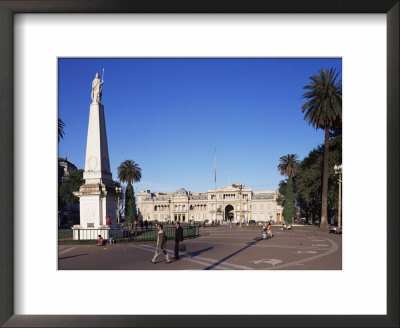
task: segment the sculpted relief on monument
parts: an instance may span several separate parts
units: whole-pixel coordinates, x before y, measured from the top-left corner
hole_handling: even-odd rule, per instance
[[[91,158],[90,156],[89,163],[89,170],[92,171],[96,171],[96,170],[98,166],[98,160],[96,156],[92,156]]]

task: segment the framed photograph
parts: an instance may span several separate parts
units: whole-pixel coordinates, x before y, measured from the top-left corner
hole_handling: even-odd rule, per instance
[[[0,1],[0,56],[3,67],[0,92],[1,98],[0,143],[3,155],[0,159],[0,198],[4,212],[1,219],[1,277],[0,324],[6,326],[163,326],[171,320],[178,326],[372,326],[398,326],[398,271],[399,123],[398,83],[399,79],[399,1],[356,1],[341,3],[334,1],[301,2],[293,0],[276,2],[233,1],[213,3],[174,1],[167,4],[157,1],[95,1],[88,3],[61,1]],[[166,270],[115,270],[106,266],[96,271],[87,266],[80,269],[72,259],[84,256],[85,248],[65,253],[65,262],[74,264],[60,269],[58,260],[56,228],[57,206],[57,134],[56,125],[61,98],[64,116],[83,121],[76,109],[79,90],[65,88],[65,80],[79,84],[80,73],[91,69],[90,58],[157,58],[171,66],[172,57],[190,61],[196,58],[212,58],[216,64],[229,58],[233,61],[273,58],[292,60],[296,58],[339,58],[343,83],[343,216],[347,219],[343,237],[343,256],[339,270],[241,270]],[[290,83],[299,71],[294,65],[283,79]],[[81,58],[80,68],[69,66],[67,58]],[[182,83],[181,67],[175,66],[177,71],[168,73]],[[157,294],[161,290],[166,293],[164,304],[157,304]],[[128,75],[145,66],[138,60],[134,70],[124,69]],[[228,219],[235,218],[234,207],[225,213]],[[101,103],[101,90],[99,98],[92,95],[92,104]],[[142,133],[146,134],[147,121],[143,118]],[[88,84],[95,85],[96,77],[91,76]],[[175,287],[184,295],[176,299]],[[85,219],[86,228],[92,228],[92,223]],[[163,68],[150,63],[161,74]],[[119,75],[108,75],[117,83]],[[156,90],[154,81],[146,81]],[[68,112],[68,106],[74,106],[74,111]],[[203,72],[192,70],[199,77]],[[158,195],[162,209],[162,195]],[[96,303],[96,296],[104,300]],[[146,78],[141,75],[138,84]]]

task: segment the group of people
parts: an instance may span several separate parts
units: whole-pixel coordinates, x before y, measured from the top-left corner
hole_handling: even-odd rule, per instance
[[[291,230],[292,228],[291,224],[289,223],[284,223],[286,222],[282,223],[282,229],[280,230]]]
[[[263,226],[262,232],[264,236],[265,233],[266,235],[267,240],[268,238],[272,238],[273,237],[272,233],[272,229],[271,222],[268,222],[267,226]]]
[[[150,261],[155,264],[158,256],[162,253],[164,254],[166,263],[170,263],[171,261],[168,252],[166,248],[167,241],[167,237],[163,229],[163,224],[158,224],[157,227],[158,232],[157,237],[156,250],[154,256]],[[187,256],[191,255],[190,254],[186,247],[183,243],[184,238],[183,234],[183,230],[181,226],[180,227],[180,222],[176,221],[175,224],[175,236],[174,255],[174,259],[177,260],[179,259],[179,251],[185,251]]]
[[[97,246],[102,246],[106,243],[105,242],[101,235],[98,235],[97,244]],[[108,240],[109,244],[115,244],[115,240],[114,240],[113,236],[110,235]]]
[[[212,220],[212,226],[220,226],[220,220]]]
[[[170,263],[171,261],[166,246],[167,242],[167,238],[166,234],[163,229],[163,224],[157,224],[157,231],[158,229],[157,235],[156,250],[154,256],[150,261],[155,264],[158,256],[163,253],[165,257],[166,263]],[[180,251],[185,251],[188,257],[190,253],[187,249],[186,251],[186,246],[183,242],[184,238],[183,232],[183,228],[180,226],[180,222],[175,221],[175,236],[174,255],[173,259],[178,260]],[[98,234],[97,246],[104,246],[105,242],[102,236]],[[115,242],[114,238],[110,235],[108,240],[109,244],[114,244]],[[147,224],[146,227],[147,230]]]
[[[133,231],[138,231],[138,227],[140,227],[140,229],[142,232],[145,231],[147,232],[148,231],[149,223],[147,220],[142,221],[137,221],[135,220],[132,225],[132,228],[135,230]],[[129,228],[130,230],[131,228],[131,227]]]

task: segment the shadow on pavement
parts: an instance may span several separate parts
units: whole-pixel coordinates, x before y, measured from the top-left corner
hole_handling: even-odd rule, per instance
[[[80,254],[76,255],[63,257],[59,257],[58,260],[61,260],[71,258],[83,256],[87,255],[89,254]]]
[[[264,240],[261,238],[257,237],[252,240],[255,240],[246,244],[248,245],[244,247],[235,252],[220,260],[209,266],[203,269],[206,270],[210,270],[214,268],[225,261],[241,252],[250,247],[254,245],[261,240]]]
[[[196,251],[192,252],[190,252],[190,257],[194,257],[199,255],[205,252],[212,250],[215,247],[213,246],[206,248]]]

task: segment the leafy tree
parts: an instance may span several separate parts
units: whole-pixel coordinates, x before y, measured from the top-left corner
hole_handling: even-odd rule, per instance
[[[298,162],[298,156],[295,154],[288,154],[280,158],[280,162],[278,166],[278,170],[280,171],[281,175],[287,175],[287,182],[285,188],[283,207],[284,207],[282,215],[283,215],[286,221],[291,222],[295,214],[294,197],[293,182],[293,178],[296,173]],[[279,187],[283,189],[283,186]]]
[[[66,177],[63,181],[60,190],[60,200],[62,204],[73,203],[79,203],[79,198],[73,195],[73,192],[78,191],[81,185],[84,184],[83,175],[83,170],[77,170],[70,172],[69,176]]]
[[[318,218],[320,218],[321,208],[322,179],[323,163],[323,151],[320,147],[311,151],[307,157],[302,160],[299,164],[296,177],[296,201],[300,209],[301,217],[312,218],[313,222]]]
[[[321,224],[321,226],[328,226],[328,191],[329,169],[329,131],[335,126],[342,116],[342,81],[337,79],[339,75],[334,68],[327,70],[320,69],[319,74],[315,74],[310,77],[311,81],[309,85],[304,86],[304,89],[309,90],[301,96],[307,100],[302,107],[302,112],[305,113],[304,119],[312,126],[317,129],[321,129],[325,130],[324,154],[323,168],[322,189]]]
[[[118,168],[118,177],[121,182],[128,183],[125,192],[125,213],[124,217],[126,222],[132,222],[138,219],[135,200],[134,191],[132,184],[134,182],[139,182],[141,178],[141,169],[138,164],[131,160],[126,160],[122,162]]]
[[[286,221],[291,223],[293,222],[293,218],[295,214],[294,198],[293,183],[293,179],[288,179],[285,192],[285,196],[283,212],[282,214]]]
[[[281,180],[279,184],[279,186],[277,200],[276,200],[278,205],[283,206],[284,204],[284,197],[286,190],[286,186],[287,184],[285,180]]]
[[[58,119],[58,140],[59,142],[61,138],[62,140],[65,134],[64,131],[65,124],[59,117]]]
[[[131,185],[127,185],[125,193],[125,215],[124,217],[126,222],[132,222],[138,219],[137,213],[136,210],[136,206],[134,193],[133,186]]]
[[[299,163],[296,176],[295,192],[296,204],[299,206],[302,217],[310,218],[314,221],[321,217],[322,187],[324,156],[324,146],[319,146],[311,151],[308,156]],[[338,213],[338,184],[337,177],[334,173],[334,165],[342,163],[342,138],[341,134],[336,134],[336,136],[330,140],[329,164],[328,189],[328,207],[327,205],[328,218],[331,218]]]

